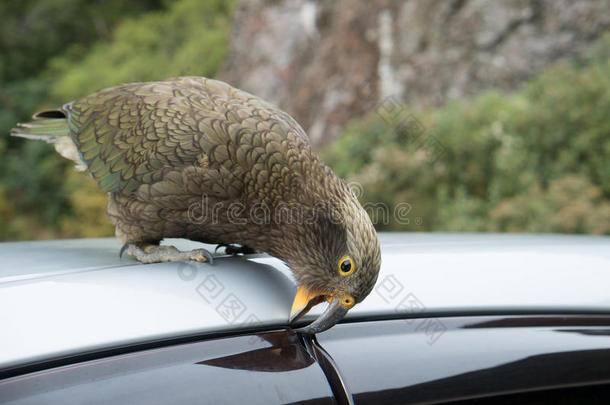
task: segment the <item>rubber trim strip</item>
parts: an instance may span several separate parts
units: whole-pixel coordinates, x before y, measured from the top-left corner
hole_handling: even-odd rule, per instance
[[[334,360],[330,355],[318,342],[315,335],[299,335],[307,351],[316,361],[320,366],[325,375],[338,405],[354,405],[354,401],[351,392],[342,376],[338,367]]]

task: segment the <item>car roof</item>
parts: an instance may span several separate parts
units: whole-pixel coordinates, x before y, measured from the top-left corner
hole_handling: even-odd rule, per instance
[[[0,321],[3,331],[0,335],[0,369],[71,355],[127,345],[194,335],[208,335],[287,326],[296,284],[289,269],[278,259],[262,254],[240,257],[218,256],[212,266],[202,263],[177,263],[141,264],[128,257],[118,258],[120,244],[115,238],[0,243]],[[610,313],[610,237],[548,235],[381,233],[382,267],[376,287],[367,299],[349,312],[345,321],[389,317],[449,316],[466,314],[565,313]],[[200,243],[170,239],[163,242],[183,249],[202,247]],[[321,312],[323,308],[315,308],[304,320]]]

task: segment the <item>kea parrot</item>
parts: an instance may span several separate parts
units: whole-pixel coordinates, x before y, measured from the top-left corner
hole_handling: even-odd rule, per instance
[[[161,81],[124,84],[102,90],[64,105],[60,108],[36,113],[31,122],[18,124],[10,133],[14,136],[43,140],[53,144],[57,152],[76,163],[77,169],[86,170],[108,196],[107,214],[125,251],[143,263],[191,260],[212,262],[212,255],[205,249],[183,252],[172,246],[159,245],[163,238],[182,238],[225,246],[232,252],[265,252],[282,260],[292,271],[299,285],[291,313],[291,321],[326,299],[330,305],[319,318],[299,331],[314,334],[330,328],[371,292],[377,279],[381,261],[379,240],[371,220],[346,182],[338,177],[312,150],[307,134],[293,118],[270,103],[220,81],[199,77],[179,77]]]

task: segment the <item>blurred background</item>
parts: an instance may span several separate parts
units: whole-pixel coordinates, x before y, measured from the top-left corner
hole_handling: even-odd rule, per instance
[[[295,117],[310,135],[314,147],[340,176],[360,185],[362,203],[381,203],[404,210],[400,221],[393,216],[376,224],[381,230],[531,232],[610,234],[610,0],[413,0],[405,1],[307,0],[96,0],[26,0],[0,2],[0,240],[106,236],[114,233],[105,216],[106,197],[87,176],[77,172],[47,144],[13,138],[7,135],[16,122],[27,120],[37,110],[55,107],[101,88],[125,82],[157,80],[180,75],[213,76],[275,103]]]

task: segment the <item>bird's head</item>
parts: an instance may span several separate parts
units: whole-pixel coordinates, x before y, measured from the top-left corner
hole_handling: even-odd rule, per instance
[[[361,301],[372,291],[378,276],[381,260],[379,240],[370,218],[350,190],[349,196],[330,206],[319,207],[311,223],[303,225],[298,235],[298,240],[293,251],[285,258],[286,262],[292,269],[299,283],[299,287],[291,310],[291,320],[296,319],[304,314],[315,305],[326,300],[330,303],[328,308],[319,318],[309,325],[298,330],[304,333],[319,333],[331,327],[344,317],[348,310]]]

